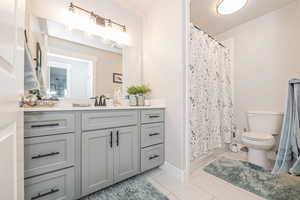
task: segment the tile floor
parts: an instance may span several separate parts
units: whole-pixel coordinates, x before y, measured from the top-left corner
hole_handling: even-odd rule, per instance
[[[144,175],[154,186],[164,194],[169,197],[170,200],[264,200],[264,199],[252,193],[246,191],[240,188],[234,186],[203,171],[200,165],[199,169],[192,173],[189,180],[182,182],[174,177],[167,174],[166,172],[159,168],[146,173]],[[209,162],[219,157],[219,156],[223,156],[232,159],[246,160],[246,156],[244,154],[230,153],[223,153],[213,158],[208,161]],[[205,162],[202,167],[206,165]]]

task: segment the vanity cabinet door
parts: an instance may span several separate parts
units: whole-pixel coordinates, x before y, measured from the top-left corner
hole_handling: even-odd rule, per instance
[[[103,130],[87,132],[83,133],[82,140],[82,194],[86,195],[106,187],[113,184],[113,130],[106,129],[108,130]]]
[[[114,130],[115,135],[114,139],[115,141],[114,156],[115,163],[114,161],[114,181],[117,182],[126,179],[139,173],[140,169],[140,161],[139,144],[139,140],[138,127],[136,126],[132,126],[130,127],[118,128]]]

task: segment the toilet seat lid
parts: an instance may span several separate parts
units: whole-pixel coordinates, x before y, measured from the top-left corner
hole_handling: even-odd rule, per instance
[[[262,141],[269,140],[273,139],[273,136],[271,134],[259,132],[244,132],[243,135],[243,137],[249,140],[258,141]]]

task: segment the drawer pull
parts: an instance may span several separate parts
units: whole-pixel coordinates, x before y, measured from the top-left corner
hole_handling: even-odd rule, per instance
[[[59,189],[52,189],[48,192],[44,193],[37,193],[39,194],[31,198],[31,200],[34,200],[39,199],[46,196],[59,192]]]
[[[159,118],[161,116],[159,115],[149,115],[149,118]]]
[[[161,133],[150,133],[149,136],[151,137],[152,136],[156,136],[160,134]]]
[[[60,152],[51,152],[53,153],[45,154],[40,155],[42,154],[40,154],[36,156],[33,156],[32,159],[37,159],[47,157],[54,156],[60,154]]]
[[[150,156],[149,159],[150,160],[160,157],[159,155],[152,155],[154,156]]]
[[[43,124],[35,125],[31,125],[31,128],[38,128],[49,127],[53,127],[61,125],[58,123],[54,123],[52,124]]]
[[[118,147],[119,145],[119,131],[117,131],[116,135],[117,133],[117,141],[116,142]]]
[[[112,149],[113,145],[113,132],[111,130],[110,135],[110,146]]]

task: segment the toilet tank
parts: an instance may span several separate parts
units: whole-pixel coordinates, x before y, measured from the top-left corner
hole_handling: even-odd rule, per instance
[[[248,111],[248,122],[250,131],[256,132],[260,132],[269,133],[273,135],[277,135],[280,134],[283,120],[283,113],[278,112],[260,111]]]

